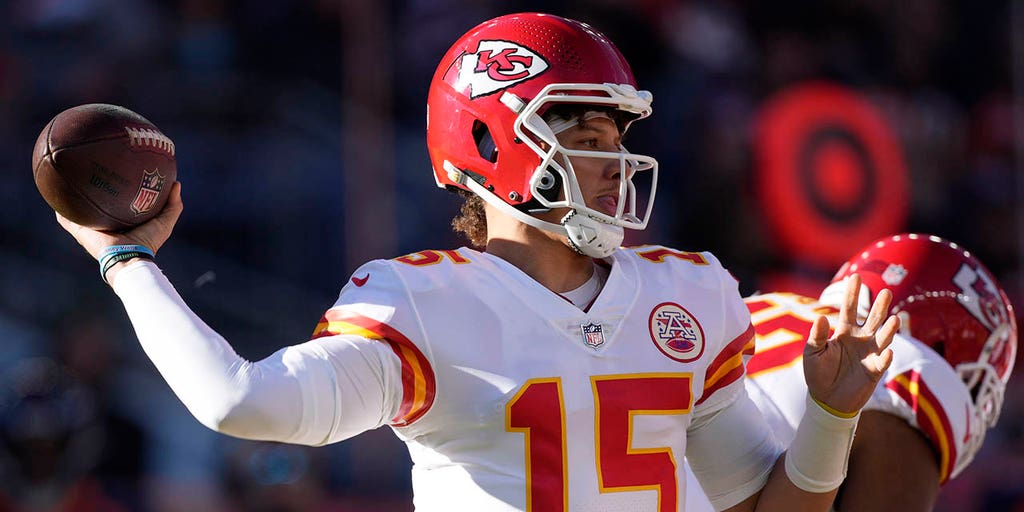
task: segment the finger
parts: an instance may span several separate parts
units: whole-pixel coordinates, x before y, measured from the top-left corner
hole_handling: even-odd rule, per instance
[[[875,334],[875,340],[878,350],[886,349],[891,343],[900,326],[900,318],[892,314]]]
[[[182,187],[181,182],[175,181],[172,186],[168,200],[168,204],[173,205],[179,208],[183,207],[182,206]]]
[[[68,219],[60,214],[55,212],[56,219],[59,225],[69,233],[81,247],[82,247],[91,255],[95,257],[95,254],[87,247],[85,242],[80,237],[80,232],[84,227]]]
[[[59,213],[55,212],[56,219],[60,226],[62,226],[66,230],[73,235],[79,230],[82,226],[66,218]]]
[[[830,327],[828,319],[824,316],[819,316],[812,324],[808,335],[807,344],[813,352],[823,350],[827,345]]]
[[[126,234],[132,238],[134,242],[145,246],[157,253],[159,249],[167,240],[173,230],[173,228],[183,211],[183,205],[181,199],[181,184],[175,181],[172,185],[166,204],[157,216],[133,229]]]
[[[161,220],[161,222],[168,223],[172,225],[176,223],[183,210],[183,203],[181,197],[181,182],[173,182],[167,204],[158,216]]]
[[[892,350],[887,348],[880,353],[877,357],[873,358],[874,371],[878,374],[884,373],[889,367],[893,358],[893,354]]]
[[[859,274],[853,273],[847,279],[846,288],[843,303],[841,304],[839,317],[840,321],[837,330],[843,327],[850,327],[858,325],[857,320],[857,304],[859,295],[861,280]]]
[[[103,247],[117,243],[116,239],[109,235],[99,232],[93,230],[68,219],[57,213],[56,218],[59,225],[68,232],[81,247],[92,257],[98,259],[98,254]]]
[[[888,312],[892,299],[892,292],[888,289],[882,289],[878,294],[871,306],[870,311],[864,325],[865,331],[872,332],[876,330],[888,316]]]

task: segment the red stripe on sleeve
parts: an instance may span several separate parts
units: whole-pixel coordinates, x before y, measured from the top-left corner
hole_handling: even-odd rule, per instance
[[[915,414],[919,428],[929,440],[936,452],[940,466],[940,485],[947,481],[954,467],[957,456],[956,443],[948,417],[937,398],[922,379],[920,373],[914,370],[909,370],[886,382],[886,387],[894,392],[911,407]]]
[[[745,373],[743,357],[753,355],[755,347],[754,341],[755,329],[751,323],[744,332],[728,343],[725,347],[711,363],[705,373],[704,391],[701,397],[694,405],[700,405],[716,391],[725,387],[743,377]]]
[[[394,426],[405,426],[412,423],[428,411],[433,403],[436,391],[435,375],[429,362],[415,344],[400,332],[389,325],[365,316],[342,310],[329,310],[325,315],[325,320],[329,326],[331,322],[344,322],[365,330],[372,335],[366,337],[386,343],[401,361],[402,371],[403,397],[398,414],[391,420]],[[328,327],[323,330],[327,335],[339,334]]]

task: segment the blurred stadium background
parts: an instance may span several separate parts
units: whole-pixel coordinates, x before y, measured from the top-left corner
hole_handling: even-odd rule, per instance
[[[1019,308],[1024,308],[1024,2],[915,0],[750,1],[620,0],[563,1],[357,0],[234,1],[218,0],[5,0],[0,3],[0,160],[4,173],[0,227],[0,510],[286,511],[411,510],[407,454],[387,428],[318,450],[236,440],[204,430],[174,397],[138,347],[117,299],[98,279],[94,264],[58,226],[29,178],[30,153],[39,130],[57,113],[76,104],[98,102],[121,104],[148,117],[176,142],[186,210],[171,241],[158,255],[162,267],[194,309],[250,359],[260,359],[281,346],[304,341],[356,266],[367,259],[464,244],[447,227],[459,201],[434,188],[424,143],[425,97],[434,66],[453,40],[481,20],[512,11],[541,10],[588,21],[611,37],[629,59],[640,84],[654,93],[655,115],[630,133],[629,149],[659,157],[663,173],[653,226],[630,243],[655,242],[690,250],[712,250],[741,280],[744,292],[785,288],[816,294],[849,252],[875,237],[899,231],[928,231],[962,243],[989,265]],[[1024,510],[1024,378],[1013,378],[1000,424],[969,471],[943,489],[937,511]]]

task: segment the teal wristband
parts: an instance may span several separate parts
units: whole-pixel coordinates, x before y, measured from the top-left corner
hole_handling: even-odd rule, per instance
[[[126,244],[122,245],[113,245],[106,247],[100,251],[98,259],[102,262],[103,258],[117,253],[128,252],[138,252],[149,255],[150,257],[154,257],[155,255],[153,251],[147,247],[142,245],[131,245]]]
[[[105,283],[109,284],[106,278],[106,273],[117,263],[134,258],[154,259],[154,252],[145,246],[137,245],[115,245],[104,248],[100,253],[99,264],[100,274],[102,279]]]

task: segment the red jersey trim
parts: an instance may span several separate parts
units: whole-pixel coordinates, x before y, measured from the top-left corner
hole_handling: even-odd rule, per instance
[[[729,343],[710,364],[705,374],[704,390],[701,397],[694,406],[700,405],[716,391],[725,387],[743,377],[745,373],[743,356],[753,355],[755,348],[754,336],[756,331],[751,323],[745,331]]]
[[[365,316],[346,311],[333,309],[327,311],[315,329],[313,338],[344,334],[350,334],[386,343],[401,361],[403,396],[398,414],[391,421],[392,425],[398,427],[406,426],[414,422],[429,410],[433,403],[436,391],[435,377],[430,363],[414,343],[398,331],[386,324]]]
[[[940,485],[945,483],[949,478],[957,456],[955,441],[948,417],[937,398],[922,379],[919,373],[914,370],[909,370],[886,382],[886,388],[892,391],[910,405],[916,416],[918,426],[930,441],[939,456],[940,470]]]

